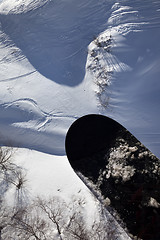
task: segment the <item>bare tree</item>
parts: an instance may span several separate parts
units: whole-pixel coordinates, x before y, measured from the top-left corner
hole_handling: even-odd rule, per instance
[[[0,147],[0,198],[3,198],[5,194],[9,188],[14,186],[17,197],[17,205],[22,204],[22,200],[23,192],[25,188],[26,178],[25,170],[15,164],[13,160],[13,148],[9,147]]]
[[[38,197],[37,205],[44,213],[48,218],[53,226],[56,230],[60,240],[64,239],[63,238],[62,236],[63,228],[65,224],[65,218],[66,206],[65,202],[64,202],[60,199],[56,197],[51,199],[47,202],[39,198]]]
[[[82,199],[75,198],[72,204],[66,204],[61,198],[55,197],[47,201],[39,198],[31,205],[24,209],[19,209],[14,215],[8,229],[10,233],[12,233],[12,238],[9,239],[15,239],[34,240],[49,240],[53,239],[68,240],[106,240],[106,239],[110,240],[117,239],[118,233],[117,227],[113,221],[106,218],[105,211],[100,211],[91,225],[88,225],[85,217],[84,210],[83,206],[84,202]]]
[[[25,176],[23,169],[18,166],[13,162],[13,157],[12,159],[13,153],[13,148],[9,147],[0,147],[0,240],[2,239],[2,235],[5,236],[3,239],[7,240],[7,236],[5,233],[8,231],[8,226],[10,225],[12,217],[13,216],[15,211],[14,209],[7,206],[5,200],[5,195],[9,189],[14,188],[15,188],[15,193],[17,197],[16,201],[16,205],[21,206],[22,206],[22,197],[25,186],[26,179]],[[8,233],[9,238],[8,239],[11,239]]]
[[[117,239],[118,230],[112,219],[107,219],[105,209],[99,202],[99,209],[95,218],[92,223],[88,224],[86,220],[85,209],[85,199],[74,197],[68,205],[61,197],[56,197],[46,200],[39,197],[27,206],[23,206],[22,198],[23,192],[25,189],[26,178],[23,169],[15,164],[12,159],[12,149],[6,148],[0,148],[0,240],[50,240],[69,240],[113,240]],[[17,203],[12,209],[5,205],[5,194],[10,187],[14,188],[17,196]]]
[[[9,217],[9,213],[10,212],[6,211],[6,207],[4,207],[4,206],[1,201],[0,206],[0,240],[2,239],[2,232],[5,227],[6,229],[7,224],[8,226]]]
[[[21,208],[20,209],[16,211],[11,220],[10,224],[8,224],[8,227],[10,234],[13,237],[10,239],[22,239],[27,240],[31,239],[42,240],[47,240],[47,231],[49,226],[47,225],[47,221],[45,220],[41,217],[41,213],[38,210],[35,205],[32,205],[25,209]]]
[[[69,239],[73,240],[71,239],[83,240],[87,240],[91,239],[90,236],[90,234],[86,226],[86,222],[85,224],[83,216],[80,215],[76,212],[75,214],[74,212],[70,218],[68,226],[65,229],[65,234],[67,238],[64,239]]]

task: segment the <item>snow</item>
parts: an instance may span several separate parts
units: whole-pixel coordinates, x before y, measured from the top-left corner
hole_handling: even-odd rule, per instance
[[[139,1],[132,2],[127,0],[126,2],[133,18],[133,21],[126,11],[127,6],[123,7],[120,2],[116,4],[116,12],[114,8],[108,22],[112,33],[115,32],[117,36],[113,48],[113,53],[116,59],[127,64],[129,68],[124,71],[114,74],[112,84],[110,88],[110,102],[111,110],[109,115],[126,127],[129,130],[147,147],[158,157],[160,157],[159,149],[160,139],[159,116],[159,109],[158,105],[160,100],[159,95],[160,86],[159,81],[160,70],[158,66],[160,62],[159,52],[160,46],[159,42],[160,36],[160,16],[156,9],[159,8],[159,2],[146,1],[146,4],[143,4]],[[137,10],[137,16],[132,12]],[[118,20],[117,11],[120,12]],[[121,38],[119,40],[119,34]]]
[[[23,166],[23,170],[26,175],[26,181],[24,185],[20,195],[19,200],[22,204],[30,203],[31,200],[39,197],[44,200],[47,200],[53,197],[59,197],[59,198],[72,206],[72,201],[82,200],[84,203],[84,210],[85,217],[89,224],[93,224],[93,219],[97,220],[98,214],[95,219],[96,212],[99,206],[99,201],[95,198],[94,194],[90,192],[89,188],[78,178],[76,174],[71,167],[68,160],[66,156],[57,156],[44,153],[33,150],[26,149],[22,148],[14,149],[12,150],[13,154],[14,163],[19,166]],[[126,233],[123,229],[108,211],[106,209],[108,221],[112,223],[113,228],[118,229],[119,239],[130,239]],[[12,205],[16,203],[17,199],[17,191],[14,186],[10,188],[5,197],[8,204]]]
[[[0,82],[1,86],[0,97],[1,104],[0,108],[1,114],[0,128],[1,136],[15,146],[26,147],[41,151],[58,155],[65,155],[64,142],[66,133],[71,123],[79,117],[89,113],[101,113],[114,118],[126,127],[154,153],[159,157],[159,149],[160,137],[158,104],[159,100],[159,50],[159,11],[159,3],[147,1],[144,7],[139,0],[135,2],[127,1],[104,1],[98,2],[94,0],[77,2],[73,1],[14,1],[10,3],[6,0],[0,2],[0,13],[1,29],[0,33],[1,43],[0,47],[1,71]],[[105,52],[101,49],[97,50],[97,55],[101,71],[112,72],[110,79],[101,82],[96,71],[88,71],[88,67],[91,63],[90,50],[95,49],[94,37],[99,35],[98,39],[101,41],[111,35],[113,40],[111,45],[111,52]],[[98,92],[96,81],[104,85],[109,83],[110,87],[101,95],[100,104],[111,107],[107,109],[101,109],[95,93]]]
[[[95,0],[93,5],[84,2],[79,4],[70,2],[69,3],[63,2],[50,1],[43,7],[21,14],[10,13],[6,15],[0,15],[2,40],[1,44],[3,49],[1,60],[2,62],[1,67],[3,74],[1,77],[1,88],[0,99],[3,99],[2,103],[3,109],[6,112],[9,104],[11,110],[15,104],[24,103],[16,109],[22,116],[21,106],[27,104],[40,113],[39,118],[35,116],[33,122],[33,115],[26,110],[26,115],[30,117],[30,121],[24,117],[20,122],[11,122],[7,128],[3,127],[4,121],[1,121],[1,134],[18,146],[20,145],[38,150],[60,155],[65,155],[64,141],[67,130],[73,121],[79,117],[90,112],[98,112],[92,84],[92,80],[88,73],[85,74],[85,60],[87,56],[87,47],[89,43],[98,30],[93,28],[97,18],[100,14],[104,15],[103,19],[98,20],[101,22],[105,20],[107,14],[105,8],[98,4],[98,10]],[[92,14],[87,16],[87,5]],[[76,13],[71,14],[73,7],[75,7]],[[17,141],[13,137],[16,133]],[[102,29],[100,22],[98,28]],[[7,117],[12,119],[12,115]],[[38,139],[43,142],[38,143]],[[8,75],[8,68],[10,70]]]
[[[59,156],[51,155],[33,150],[18,148],[19,149],[14,149],[14,153],[13,157],[14,161],[17,165],[21,165],[25,171],[27,175],[27,181],[25,184],[25,188],[27,191],[25,199],[32,199],[38,196],[46,199],[55,196],[59,196],[63,198],[67,201],[74,196],[79,195],[80,199],[83,196],[90,196],[89,191],[85,185],[80,181],[67,160],[66,156]]]
[[[22,0],[13,1],[11,0],[2,0],[0,1],[1,7],[1,12],[2,10],[3,14],[16,13],[16,14],[18,13],[22,13],[38,8],[42,6],[50,0],[26,0],[28,1]]]
[[[78,118],[86,114],[93,113],[103,114],[116,120],[130,131],[147,147],[158,157],[160,157],[159,149],[160,145],[159,105],[160,99],[159,91],[160,61],[160,1],[145,0],[145,4],[138,0],[133,1],[129,0],[99,0],[66,0],[24,0],[0,0],[0,140],[1,144],[9,144],[20,148],[14,157],[24,165],[28,172],[28,179],[35,179],[29,187],[31,195],[57,193],[57,189],[61,189],[65,195],[71,194],[81,188],[85,188],[70,167],[65,155],[65,135],[71,124]],[[111,36],[111,42],[109,48],[106,43]],[[97,39],[102,44],[96,44]],[[28,150],[23,148],[33,149]]]
[[[123,143],[125,144],[121,144],[120,147],[111,149],[109,156],[109,163],[107,167],[107,174],[104,170],[103,176],[104,175],[106,174],[106,178],[109,178],[110,176],[120,178],[122,178],[123,182],[130,180],[133,175],[134,175],[136,170],[133,166],[127,165],[126,160],[124,160],[130,156],[131,160],[133,158],[132,153],[136,152],[139,149],[135,146],[136,147],[129,147],[127,143]]]

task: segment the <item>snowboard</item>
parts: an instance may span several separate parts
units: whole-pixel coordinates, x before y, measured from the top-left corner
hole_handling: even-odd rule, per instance
[[[125,225],[130,234],[137,239],[152,240],[160,240],[160,160],[139,141],[124,127],[113,119],[102,115],[91,114],[81,117],[72,124],[67,133],[65,143],[66,152],[69,162],[76,173],[80,173],[97,188],[103,198],[104,199],[108,199],[110,204],[109,208],[116,212]]]

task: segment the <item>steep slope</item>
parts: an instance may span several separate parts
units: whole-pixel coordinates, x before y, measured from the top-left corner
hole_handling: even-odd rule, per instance
[[[119,121],[141,140],[148,147],[159,156],[159,113],[158,109],[159,101],[159,85],[158,81],[159,71],[158,67],[159,61],[159,2],[147,0],[145,5],[138,1],[102,1],[98,2],[94,0],[79,2],[71,1],[24,1],[15,1],[11,4],[7,1],[0,1],[1,41],[1,104],[0,108],[1,114],[1,135],[5,136],[7,141],[14,142],[15,145],[29,147],[56,154],[64,154],[64,140],[67,129],[76,118],[89,113],[104,113]],[[104,47],[97,46],[96,40],[92,41],[99,34],[98,41],[108,44],[107,40],[111,35],[110,52],[106,51]],[[87,45],[92,42],[88,50],[88,59],[87,56]],[[94,92],[98,90],[98,102]],[[13,134],[17,136],[15,141]],[[94,61],[97,57],[98,63]],[[105,109],[98,106],[103,105]]]
[[[56,154],[65,154],[64,145],[64,140],[67,129],[76,118],[89,112],[97,112],[96,100],[94,95],[92,79],[88,77],[84,79],[85,73],[85,65],[87,54],[87,46],[97,34],[104,30],[110,4],[103,2],[98,4],[97,1],[91,0],[92,1],[78,3],[74,1],[48,1],[45,5],[31,9],[26,10],[29,3],[24,5],[25,11],[19,14],[21,3],[19,7],[7,5],[7,1],[0,3],[1,14],[0,18],[1,24],[1,77],[1,115],[4,115],[0,122],[1,128],[1,135],[5,136],[6,141],[14,142],[14,145],[28,147]]]
[[[65,154],[64,141],[66,131],[74,120],[83,115],[90,113],[103,113],[116,119],[134,134],[158,156],[160,137],[158,104],[159,106],[159,67],[159,14],[160,5],[158,1],[145,0],[145,5],[139,0],[133,2],[129,0],[125,1],[98,1],[92,0],[79,2],[75,1],[14,1],[10,2],[6,0],[0,2],[1,41],[0,56],[1,61],[0,94],[0,110],[1,114],[0,127],[1,136],[16,146],[23,146],[55,154]],[[104,48],[111,35],[110,52]],[[97,41],[103,42],[102,46],[98,45]]]
[[[130,72],[118,75],[118,79],[117,83],[113,84],[113,90],[115,94],[113,102],[118,108],[119,116],[123,111],[123,122],[127,128],[128,128],[150,149],[160,158],[159,148],[160,138],[160,131],[159,124],[160,112],[158,106],[160,101],[159,94],[160,86],[159,82],[160,70],[159,71],[160,57],[159,53],[160,47],[160,5],[159,1],[146,1],[142,5],[140,1],[136,1],[133,3],[128,2],[131,8],[127,15],[129,15],[134,18],[137,13],[137,19],[128,21],[136,24],[131,24],[131,30],[126,28],[126,20],[121,22],[124,29],[122,33],[124,37],[127,50],[125,48],[124,54],[119,53],[125,47],[120,48],[117,46],[115,50],[116,56],[129,65],[131,69]],[[113,14],[113,19],[117,18],[115,12]],[[123,13],[123,17],[128,13]],[[121,31],[121,26],[117,28]],[[122,9],[120,5],[118,9]]]
[[[160,2],[147,0],[143,3],[140,1],[118,1],[112,6],[111,15],[108,20],[108,25],[107,30],[100,34],[96,42],[92,42],[89,46],[90,53],[88,59],[88,66],[97,84],[97,91],[100,103],[106,108],[106,114],[118,121],[128,129],[152,151],[159,157],[160,155],[159,151],[160,135],[159,120],[160,114],[158,105],[160,101],[159,94],[160,86],[159,81],[160,69],[159,71],[160,57],[159,53],[160,47]]]
[[[115,119],[121,123],[149,148],[155,154],[159,156],[160,137],[159,114],[159,77],[160,71],[159,67],[160,59],[159,55],[160,45],[160,1],[122,0],[86,0],[35,0],[20,1],[0,0],[0,140],[1,144],[10,144],[15,146],[29,148],[61,156],[50,156],[32,151],[30,156],[24,149],[14,157],[23,165],[22,159],[27,156],[30,160],[25,159],[25,167],[29,173],[28,177],[31,184],[29,190],[32,196],[36,188],[36,194],[56,194],[59,187],[58,183],[61,179],[60,186],[64,188],[64,195],[68,194],[71,196],[75,189],[66,186],[66,179],[71,175],[70,182],[74,179],[68,163],[66,157],[62,157],[65,153],[64,142],[66,133],[69,127],[75,120],[83,115],[91,113],[102,113]],[[53,163],[54,172],[58,174],[53,176],[53,172],[48,170],[51,165],[50,158]],[[43,168],[48,171],[43,179]],[[39,188],[39,183],[43,180],[43,188]],[[34,183],[31,181],[37,172]],[[75,183],[81,184],[75,177]],[[41,164],[36,163],[40,157]],[[47,183],[53,181],[53,185]],[[67,173],[65,178],[63,172]]]

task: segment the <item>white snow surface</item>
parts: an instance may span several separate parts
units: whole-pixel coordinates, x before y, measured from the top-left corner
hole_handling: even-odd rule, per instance
[[[78,178],[76,174],[71,167],[68,161],[66,156],[59,156],[48,154],[33,150],[20,148],[12,148],[13,153],[12,157],[15,164],[19,166],[23,166],[23,172],[26,173],[26,181],[20,193],[18,193],[14,186],[10,188],[5,197],[8,204],[12,205],[16,205],[18,199],[18,204],[24,204],[32,202],[32,199],[39,197],[44,200],[47,200],[53,197],[57,197],[64,201],[72,208],[72,201],[83,201],[83,207],[80,209],[82,215],[83,213],[88,224],[92,224],[94,220],[98,220],[99,215],[97,213],[99,206],[99,201],[95,197],[90,191],[88,187]],[[106,217],[109,223],[112,222],[112,228],[117,230],[119,240],[130,240],[130,237],[128,235],[110,213],[106,209]],[[117,234],[115,230],[115,238],[112,236],[114,240],[117,239]]]
[[[156,155],[160,158],[160,126],[159,122],[160,116],[159,104],[160,100],[160,84],[159,80],[160,72],[160,0],[143,0],[80,0],[0,0],[0,140],[1,144],[9,144],[20,148],[15,155],[15,159],[28,170],[28,181],[34,180],[31,185],[28,182],[29,194],[35,196],[41,194],[46,196],[59,194],[59,191],[63,192],[63,196],[70,197],[81,190],[88,197],[87,189],[74,173],[69,164],[65,155],[65,138],[67,130],[76,119],[84,115],[92,113],[104,114],[116,120],[130,131],[146,146]],[[105,51],[105,48],[98,48],[95,43],[95,36],[100,43],[111,37],[112,39],[110,51]],[[90,56],[93,49],[100,64],[95,64],[94,59]],[[101,91],[98,84],[107,85],[105,91]],[[101,104],[107,101],[105,107]],[[108,78],[104,77],[109,73]]]
[[[25,147],[57,155],[65,155],[64,141],[66,133],[70,125],[78,118],[86,114],[97,113],[112,117],[126,127],[154,153],[159,157],[160,135],[159,116],[160,86],[159,82],[160,70],[160,40],[160,5],[159,1],[144,0],[143,4],[140,0],[133,1],[109,0],[85,0],[79,1],[67,0],[35,0],[0,0],[0,7],[0,125],[1,142],[8,142],[15,146]],[[108,100],[107,108],[102,108],[96,93],[98,91],[96,83],[98,74],[88,70],[87,66],[90,62],[90,49],[94,42],[94,38],[99,35],[99,40],[111,35],[113,40],[110,54],[100,50],[99,55],[101,66],[106,71],[112,72],[107,90],[101,97]]]

